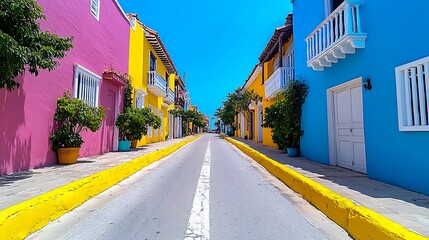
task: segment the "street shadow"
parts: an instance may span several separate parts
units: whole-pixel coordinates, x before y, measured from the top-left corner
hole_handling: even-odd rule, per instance
[[[421,207],[429,209],[429,196],[421,193],[419,193],[392,185],[371,179],[365,174],[360,173],[336,166],[327,165],[308,160],[300,157],[296,158],[290,157],[282,151],[268,146],[256,143],[250,140],[246,140],[235,138],[234,139],[244,143],[256,150],[264,154],[268,157],[280,163],[291,166],[299,171],[300,170],[308,172],[307,176],[311,178],[318,178],[329,181],[367,196],[375,198],[390,198],[397,199]]]
[[[0,89],[0,159],[0,175],[29,169],[30,165],[31,140],[31,132],[26,130],[25,105],[27,92],[26,94],[23,78],[25,76],[19,76],[15,79],[21,83],[21,87],[10,92],[5,89]]]
[[[23,172],[18,172],[13,174],[0,176],[0,187],[5,187],[9,186],[14,183],[18,181],[30,178],[34,175],[36,174],[40,174],[41,173],[36,173],[32,171],[21,171]]]

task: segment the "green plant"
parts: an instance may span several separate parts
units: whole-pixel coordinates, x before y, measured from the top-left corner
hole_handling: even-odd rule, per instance
[[[84,142],[80,134],[84,130],[89,130],[93,132],[97,131],[101,126],[102,120],[106,117],[103,106],[93,107],[86,105],[81,99],[70,98],[70,91],[65,91],[64,96],[57,100],[57,109],[53,119],[56,121],[56,128],[50,139],[52,140],[54,149],[63,148],[80,147]]]
[[[235,128],[235,117],[237,113],[243,113],[244,117],[248,120],[248,124],[250,124],[248,117],[249,105],[253,102],[257,102],[262,100],[262,97],[257,94],[253,90],[244,92],[239,88],[232,93],[229,93],[226,100],[222,102],[223,106],[222,108],[217,108],[214,115],[220,118],[224,124],[228,125]]]
[[[140,140],[143,136],[147,134],[148,129],[149,125],[155,128],[159,128],[161,124],[161,119],[153,113],[147,108],[141,108],[143,109],[135,108],[127,108],[124,113],[119,114],[115,123],[115,126],[117,126],[119,131],[119,140]]]
[[[132,106],[132,94],[133,88],[131,82],[131,77],[127,75],[123,78],[126,79],[126,84],[124,91],[124,109],[131,108]]]
[[[298,148],[300,144],[300,138],[303,134],[301,127],[301,121],[302,107],[309,90],[308,86],[303,80],[292,80],[287,83],[287,89],[278,94],[276,102],[265,110],[263,127],[272,128],[272,134],[273,140],[279,147],[279,149],[284,148]]]
[[[7,88],[10,92],[21,85],[14,78],[28,70],[30,74],[38,75],[40,69],[45,69],[52,70],[59,64],[56,59],[65,57],[65,52],[72,48],[72,37],[59,37],[56,35],[40,29],[40,19],[46,19],[43,13],[42,9],[35,0],[2,0],[0,6],[0,77],[0,88]]]
[[[199,112],[191,110],[176,109],[173,109],[169,110],[169,113],[176,117],[180,117],[182,118],[183,134],[185,134],[185,135],[189,133],[186,129],[188,128],[188,123],[192,123],[193,125],[194,126],[202,128],[206,126],[207,124],[203,117],[203,114]]]

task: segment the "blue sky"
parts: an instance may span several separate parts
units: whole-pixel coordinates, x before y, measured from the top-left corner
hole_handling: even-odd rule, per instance
[[[292,6],[289,0],[251,0],[247,1],[239,0],[227,0],[205,1],[185,0],[181,1],[175,0],[152,1],[142,0],[118,0],[126,13],[137,13],[141,21],[158,32],[170,55],[181,77],[186,71],[186,87],[189,91],[192,104],[198,106],[200,111],[206,115],[212,116],[216,108],[221,106],[221,102],[225,99],[227,94],[242,85],[258,60],[259,56],[272,35],[275,28],[284,24],[287,14],[292,12]],[[213,127],[213,119],[210,123]]]

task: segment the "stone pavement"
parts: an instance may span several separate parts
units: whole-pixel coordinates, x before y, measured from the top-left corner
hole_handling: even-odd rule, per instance
[[[264,154],[270,158],[288,166],[294,170],[315,181],[351,200],[357,205],[362,205],[386,217],[408,229],[424,236],[429,237],[429,196],[400,188],[370,179],[364,174],[359,173],[346,169],[340,167],[321,164],[302,158],[292,158],[277,149],[257,143],[251,140],[246,140],[238,138],[232,138],[246,144],[250,147]]]
[[[4,209],[32,198],[64,185],[118,165],[138,157],[158,150],[185,140],[195,136],[189,136],[184,138],[172,139],[167,141],[150,144],[134,149],[128,152],[112,152],[90,157],[78,159],[77,164],[69,165],[55,165],[7,175],[0,176],[0,210]]]

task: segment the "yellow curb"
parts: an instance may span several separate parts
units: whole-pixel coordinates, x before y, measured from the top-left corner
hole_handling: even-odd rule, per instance
[[[225,136],[222,137],[259,163],[272,174],[283,182],[290,188],[301,195],[309,202],[316,207],[332,220],[344,229],[355,239],[371,239],[376,240],[387,239],[404,240],[408,239],[419,240],[428,240],[428,238],[413,232],[385,217],[363,206],[358,206],[345,197],[329,189],[309,178],[257,151],[245,144]]]
[[[56,219],[98,194],[111,187],[145,167],[172,153],[186,144],[195,140],[200,137],[200,135],[134,159],[122,164],[73,182],[26,201],[0,211],[0,239],[23,239],[31,233],[36,231],[47,225],[51,221]]]

